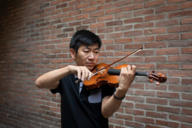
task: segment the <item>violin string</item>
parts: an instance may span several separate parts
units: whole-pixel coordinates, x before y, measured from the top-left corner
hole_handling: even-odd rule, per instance
[[[141,47],[141,48],[133,52],[118,60],[102,68],[96,72],[95,73],[94,72],[92,76],[96,75],[97,74],[101,71],[114,64],[118,62],[127,57],[135,54],[143,49],[143,47]]]

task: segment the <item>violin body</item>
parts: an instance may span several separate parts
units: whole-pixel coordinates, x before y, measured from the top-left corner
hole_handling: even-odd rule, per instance
[[[108,67],[100,71],[95,75],[93,75],[89,81],[87,80],[83,82],[84,84],[87,88],[87,89],[91,89],[98,88],[102,85],[108,84],[109,85],[112,87],[118,87],[119,79],[119,75],[110,75],[108,72],[109,68],[110,70],[111,68],[112,67]],[[92,71],[93,73],[96,72],[101,69],[107,66],[109,64],[101,63],[97,65],[96,65],[93,71]],[[127,67],[127,64],[123,64],[125,65],[120,65],[114,68],[111,69],[120,69],[119,70],[123,67]]]

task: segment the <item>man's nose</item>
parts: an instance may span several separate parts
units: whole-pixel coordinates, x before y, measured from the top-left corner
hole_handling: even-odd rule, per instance
[[[94,56],[93,52],[90,52],[89,57],[89,59],[94,59]]]

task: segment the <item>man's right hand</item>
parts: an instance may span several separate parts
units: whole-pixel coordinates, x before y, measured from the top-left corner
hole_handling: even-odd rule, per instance
[[[79,79],[83,81],[88,80],[91,78],[93,73],[85,66],[76,66],[70,65],[69,68],[71,73],[75,74],[78,78]]]

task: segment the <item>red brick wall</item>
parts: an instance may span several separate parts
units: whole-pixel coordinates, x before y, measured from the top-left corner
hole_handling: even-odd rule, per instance
[[[51,70],[63,67],[69,64],[74,64],[73,60],[70,58],[68,46],[72,35],[76,30],[83,29],[88,29],[94,32],[100,36],[103,42],[101,50],[101,55],[100,62],[110,63],[140,47],[144,47],[144,50],[131,57],[127,58],[119,63],[136,64],[138,71],[145,71],[150,72],[153,70],[163,73],[167,76],[168,80],[159,86],[150,83],[146,77],[137,77],[128,92],[119,110],[109,119],[111,128],[139,127],[142,128],[162,128],[166,127],[183,128],[192,128],[192,28],[192,0],[91,0],[14,0],[0,0],[0,99],[0,123],[9,126],[22,128],[31,127],[29,128],[45,127],[47,128],[60,127],[60,98],[59,94],[53,96],[47,89],[39,89],[35,86],[34,82],[38,76]]]

